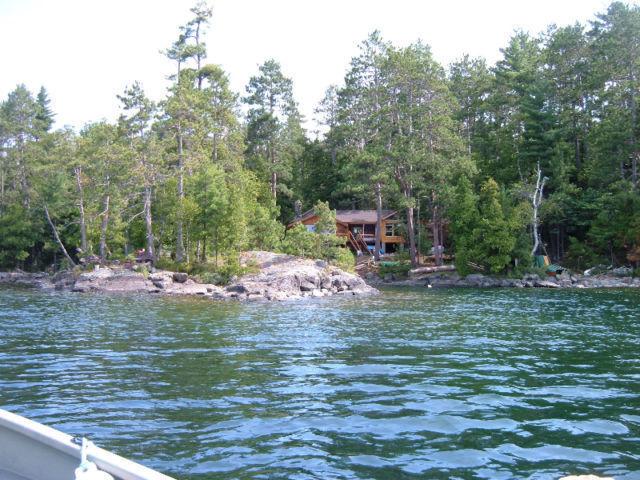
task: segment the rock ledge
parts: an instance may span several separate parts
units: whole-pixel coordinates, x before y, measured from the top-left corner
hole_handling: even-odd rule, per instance
[[[60,272],[52,276],[43,273],[33,274],[22,272],[0,272],[0,283],[9,283],[35,286],[43,289],[68,290],[75,292],[146,293],[200,296],[224,300],[228,299],[247,300],[284,300],[337,295],[369,295],[379,293],[376,289],[366,284],[363,279],[354,274],[348,273],[323,261],[304,259],[288,255],[269,252],[255,251],[243,253],[241,261],[256,267],[258,273],[246,275],[234,280],[227,286],[199,283],[185,273],[158,270],[154,270],[148,275],[120,267],[102,267],[95,270],[78,274],[71,272]]]

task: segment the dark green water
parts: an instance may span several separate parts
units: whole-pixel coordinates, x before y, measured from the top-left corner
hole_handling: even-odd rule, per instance
[[[205,300],[52,294],[7,288],[0,290],[0,406],[75,435],[87,435],[98,444],[179,478],[402,479],[426,478],[553,479],[568,473],[600,473],[623,479],[640,479],[640,291],[468,290],[390,290],[378,298],[325,300],[279,304],[218,304]]]

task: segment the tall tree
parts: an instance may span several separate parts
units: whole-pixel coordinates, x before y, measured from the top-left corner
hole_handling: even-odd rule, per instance
[[[5,184],[9,183],[12,190],[19,194],[23,206],[28,209],[31,201],[30,177],[33,169],[33,151],[34,141],[45,131],[37,121],[37,117],[40,112],[39,105],[24,85],[18,85],[15,90],[10,93],[0,107],[0,128],[4,150],[6,156],[3,160],[2,177],[2,184],[1,189],[4,197]]]
[[[640,6],[628,6],[620,2],[613,2],[604,14],[600,14],[592,24],[592,29],[589,33],[593,41],[595,71],[600,73],[601,103],[602,112],[606,120],[612,119],[626,138],[620,147],[616,156],[621,163],[620,170],[623,177],[627,177],[626,170],[634,190],[638,185],[638,162],[640,154],[638,143],[638,99],[640,88]]]
[[[132,173],[135,179],[135,183],[140,185],[143,195],[143,213],[145,225],[146,253],[153,260],[155,253],[152,212],[153,185],[157,182],[160,172],[160,156],[156,140],[151,128],[151,123],[155,110],[155,106],[152,101],[147,98],[140,84],[136,82],[131,86],[126,88],[122,95],[118,96],[124,111],[119,120],[119,125],[127,141],[129,152],[133,158]]]
[[[443,187],[452,176],[460,173],[461,160],[464,155],[454,120],[456,102],[447,85],[443,68],[433,60],[428,46],[418,43],[402,49],[389,49],[383,70],[385,91],[383,113],[384,122],[383,128],[386,139],[386,166],[397,183],[403,198],[403,204],[406,209],[407,230],[411,260],[414,265],[418,262],[414,218],[417,193],[429,194],[432,200],[432,230],[437,264],[441,265],[440,212],[441,198]]]
[[[344,176],[349,179],[351,194],[370,199],[372,185],[377,215],[374,252],[375,260],[379,259],[381,249],[383,194],[393,181],[384,165],[385,161],[384,152],[387,147],[382,129],[382,96],[384,91],[382,79],[382,66],[389,44],[383,40],[379,32],[374,30],[360,46],[359,56],[352,58],[349,69],[345,77],[345,84],[339,93],[339,116],[343,139],[343,147],[352,159],[343,166]]]
[[[259,74],[251,78],[246,88],[247,96],[243,99],[249,107],[247,122],[247,133],[248,153],[252,159],[251,166],[258,171],[268,175],[271,193],[276,200],[279,192],[288,196],[289,190],[286,182],[290,180],[294,160],[301,152],[303,133],[300,122],[301,118],[293,97],[293,82],[282,73],[279,63],[271,58],[259,67]]]
[[[492,78],[484,58],[471,58],[466,54],[461,59],[451,64],[449,76],[451,92],[455,95],[459,106],[456,117],[460,124],[461,135],[465,139],[468,155],[475,153],[476,133],[479,125],[484,124],[483,111],[483,105],[490,91]]]

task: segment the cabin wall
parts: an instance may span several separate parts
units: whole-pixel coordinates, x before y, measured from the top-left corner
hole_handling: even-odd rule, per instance
[[[387,236],[386,233],[386,228],[387,223],[392,223],[396,224],[399,223],[395,220],[382,220],[382,228],[381,243],[388,243],[401,244],[405,243],[405,238],[399,235]],[[339,236],[347,236],[348,234],[350,225],[345,224],[337,222],[336,227],[336,234]],[[319,221],[319,217],[314,215],[305,219],[299,222],[306,226],[314,225]],[[371,238],[368,235],[367,238]]]
[[[399,235],[387,236],[386,233],[387,223],[392,223],[397,225],[399,223],[395,220],[391,221],[383,220],[382,223],[382,243],[404,243],[405,241],[403,237]]]
[[[302,221],[302,224],[307,225],[314,225],[318,222],[319,218],[318,216],[312,216],[308,218],[307,218]]]
[[[348,228],[346,225],[339,223],[337,223],[336,234],[339,236],[347,236],[348,234]]]

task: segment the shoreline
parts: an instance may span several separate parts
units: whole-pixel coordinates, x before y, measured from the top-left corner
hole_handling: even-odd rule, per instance
[[[451,266],[445,271],[410,271],[408,277],[399,277],[390,273],[381,278],[377,273],[369,272],[362,276],[355,273],[346,272],[321,260],[306,259],[284,254],[261,251],[252,251],[243,253],[241,263],[255,267],[255,272],[231,279],[228,285],[218,285],[198,282],[198,278],[184,273],[156,269],[147,264],[141,264],[132,268],[119,265],[101,266],[95,265],[93,270],[69,270],[51,274],[44,272],[0,272],[0,284],[14,284],[34,287],[44,290],[95,293],[148,294],[174,296],[197,296],[214,300],[230,300],[249,301],[253,300],[278,301],[335,296],[362,296],[379,294],[377,287],[387,286],[433,288],[538,288],[571,289],[640,288],[640,277],[623,276],[612,274],[586,275],[565,273],[556,277],[550,276],[542,278],[536,274],[527,274],[520,278],[506,278],[475,273],[462,277]]]
[[[244,260],[256,266],[258,273],[248,274],[234,279],[226,286],[198,282],[196,278],[185,273],[162,270],[152,268],[146,273],[116,265],[102,267],[96,266],[92,271],[63,271],[55,273],[0,272],[0,284],[24,285],[51,291],[139,294],[149,294],[175,296],[197,296],[218,300],[238,300],[242,301],[259,300],[275,301],[294,300],[310,297],[317,298],[336,295],[344,296],[373,295],[380,293],[357,275],[346,272],[323,261],[305,259],[283,254],[256,251],[246,253]]]
[[[433,273],[419,276],[404,278],[399,278],[392,275],[381,278],[376,275],[365,278],[368,284],[374,286],[400,286],[438,288],[536,288],[571,289],[624,288],[640,288],[640,277],[619,276],[602,274],[593,276],[577,275],[573,274],[542,278],[536,274],[526,274],[521,279],[490,276],[481,274],[471,274],[463,277],[455,273]]]

